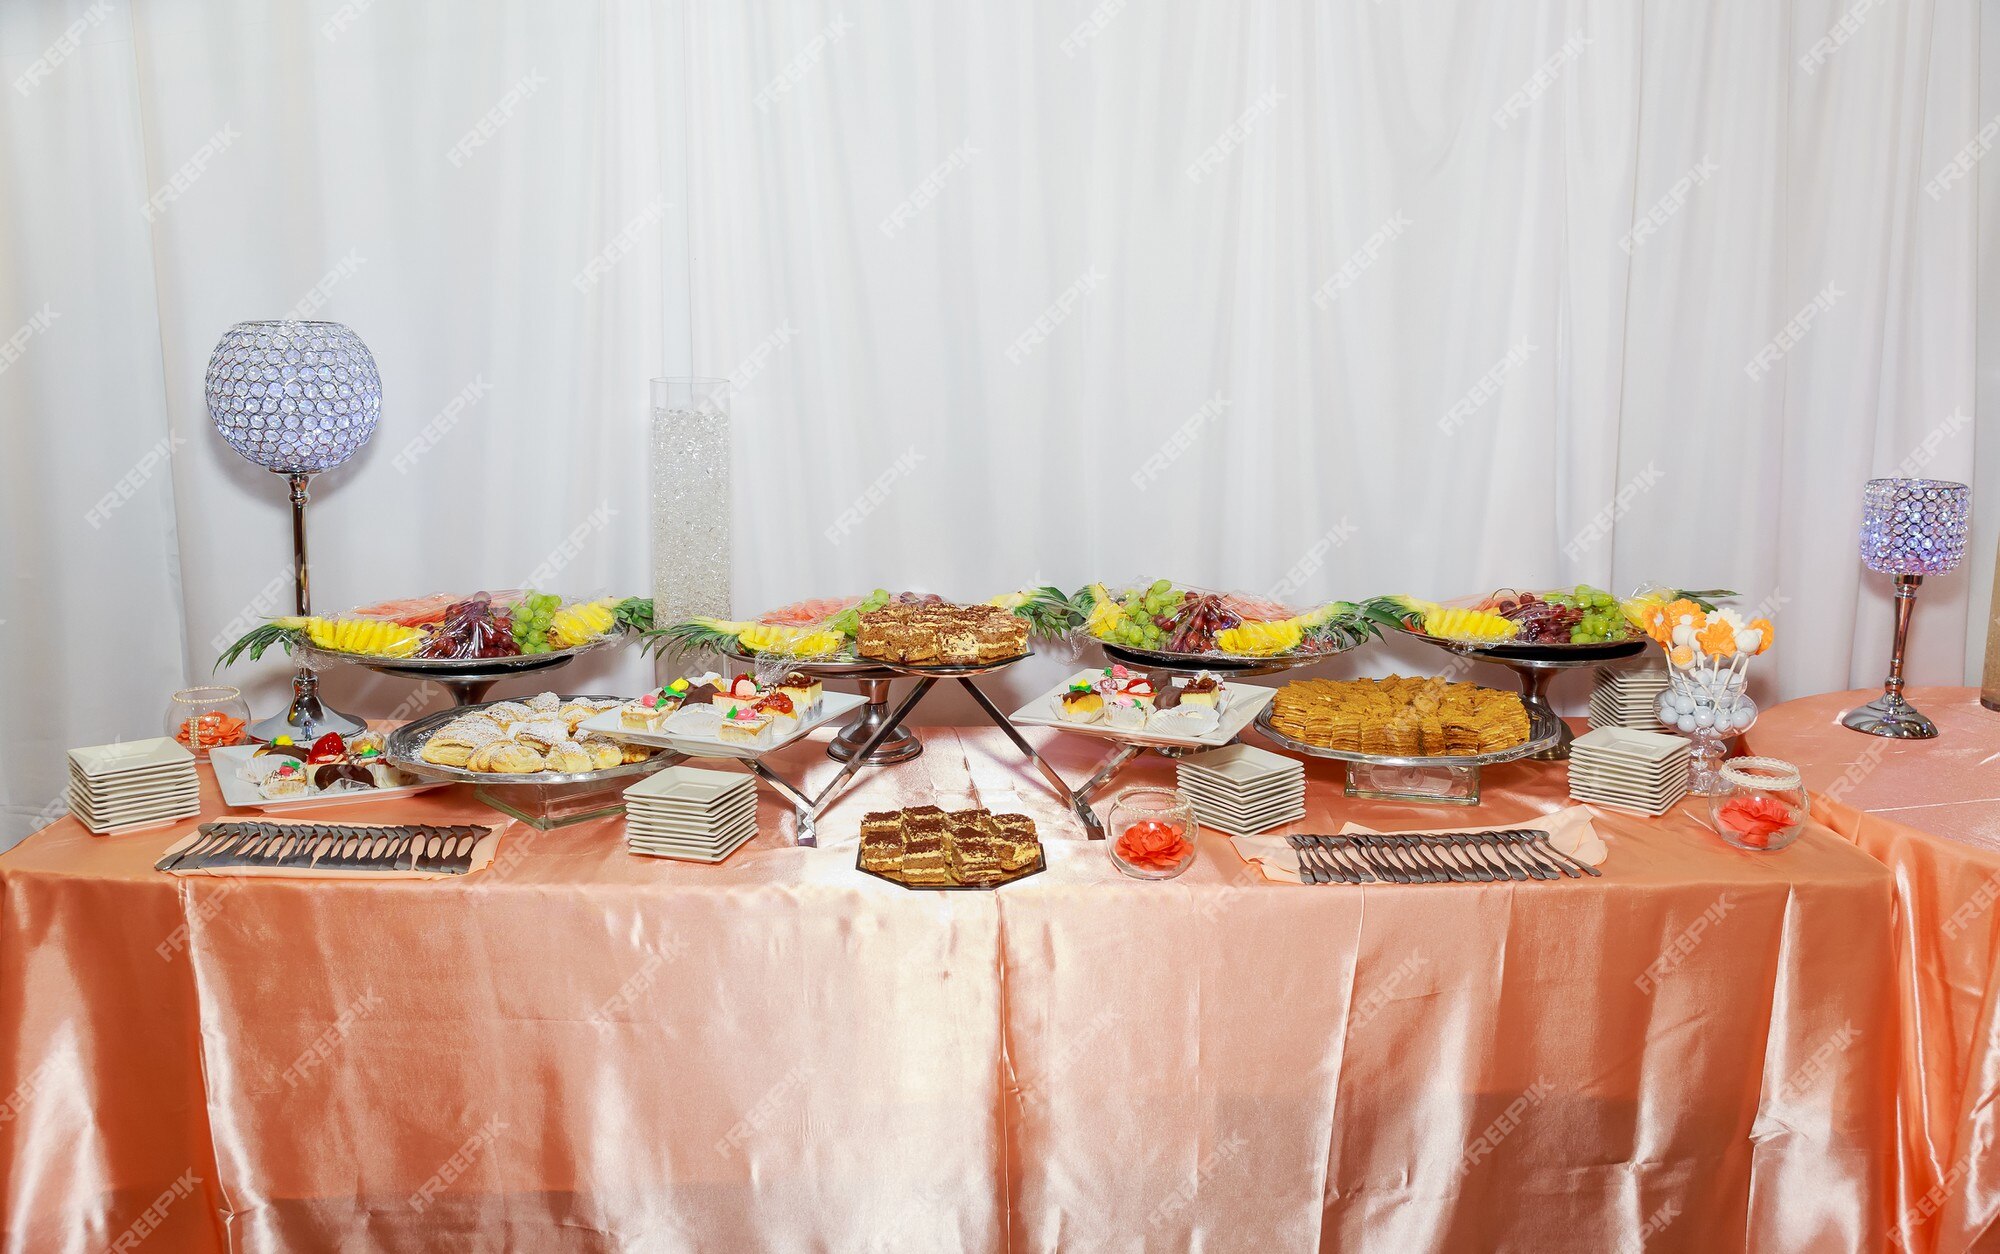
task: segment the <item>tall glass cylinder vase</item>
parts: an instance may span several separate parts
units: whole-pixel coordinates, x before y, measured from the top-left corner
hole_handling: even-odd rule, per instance
[[[655,623],[661,625],[697,614],[728,618],[731,610],[732,509],[731,478],[731,439],[728,380],[711,378],[659,378],[651,381],[650,468],[652,589]]]

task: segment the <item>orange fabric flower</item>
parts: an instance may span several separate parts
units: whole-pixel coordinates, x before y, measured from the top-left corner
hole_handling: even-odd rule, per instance
[[[1117,839],[1116,850],[1120,858],[1132,866],[1149,870],[1167,870],[1177,865],[1192,851],[1192,847],[1178,826],[1155,820],[1147,820],[1128,827]]]
[[[1722,807],[1718,816],[1721,823],[1737,834],[1744,844],[1762,848],[1768,845],[1770,837],[1793,826],[1798,820],[1788,806],[1773,797],[1752,794],[1733,798]]]

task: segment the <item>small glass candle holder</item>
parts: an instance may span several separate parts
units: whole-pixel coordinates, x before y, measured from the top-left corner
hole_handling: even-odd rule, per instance
[[[1109,814],[1106,845],[1113,863],[1122,873],[1138,879],[1163,880],[1180,876],[1194,863],[1197,822],[1192,801],[1177,789],[1156,787],[1129,788],[1114,799]]]
[[[210,684],[181,690],[171,696],[165,722],[167,734],[189,750],[197,761],[207,760],[211,749],[239,744],[245,740],[249,714],[247,705],[237,687]]]
[[[1710,817],[1715,830],[1726,842],[1737,848],[1757,852],[1775,851],[1789,845],[1800,836],[1809,813],[1809,799],[1796,766],[1772,758],[1746,757],[1727,761],[1718,769],[1719,790],[1710,796]]]

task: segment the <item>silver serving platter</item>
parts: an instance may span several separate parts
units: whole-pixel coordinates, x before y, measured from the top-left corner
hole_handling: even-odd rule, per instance
[[[823,677],[870,678],[882,679],[901,678],[956,678],[976,676],[1006,668],[1035,655],[1031,648],[1022,654],[988,663],[936,666],[896,663],[870,659],[846,658],[824,659],[793,659],[776,654],[752,654],[728,650],[724,655],[753,666],[769,662]]]
[[[490,787],[521,785],[563,785],[593,783],[624,777],[649,774],[681,760],[683,756],[664,749],[646,760],[587,772],[540,772],[517,774],[477,771],[425,762],[418,754],[428,738],[445,724],[501,702],[486,702],[437,712],[393,729],[386,739],[384,754],[392,765],[424,778],[475,784]],[[621,701],[625,699],[581,693],[583,699],[594,701]],[[563,701],[577,698],[566,694]]]
[[[796,658],[774,653],[761,654],[736,650],[724,650],[724,656],[751,666],[778,664],[818,677],[871,678],[895,678],[901,673],[878,661],[848,656],[813,658]]]
[[[1196,654],[1154,650],[1093,639],[1106,655],[1124,664],[1145,669],[1190,673],[1202,671],[1248,676],[1271,674],[1319,663],[1357,646],[1353,645],[1309,653],[1296,653],[1259,657],[1207,653]]]
[[[315,664],[344,663],[403,673],[455,674],[470,677],[503,677],[510,674],[530,672],[556,666],[573,658],[623,642],[622,631],[616,628],[604,636],[580,646],[537,654],[481,658],[441,658],[393,657],[329,650],[307,643],[296,646],[296,656]]]
[[[1458,641],[1434,636],[1403,626],[1401,632],[1422,642],[1462,655],[1504,661],[1559,663],[1578,665],[1606,662],[1636,655],[1653,642],[1643,635],[1605,642],[1584,644],[1555,642],[1543,643]]]
[[[1495,765],[1528,757],[1554,746],[1560,738],[1562,727],[1561,719],[1546,707],[1526,706],[1529,715],[1531,732],[1529,739],[1508,749],[1473,755],[1387,755],[1327,748],[1296,740],[1270,725],[1275,704],[1261,711],[1253,724],[1264,736],[1288,750],[1305,756],[1388,767],[1428,767],[1453,768]]]

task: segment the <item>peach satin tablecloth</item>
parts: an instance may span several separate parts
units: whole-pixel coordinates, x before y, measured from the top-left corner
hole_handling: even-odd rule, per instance
[[[2000,741],[2000,715],[1979,706],[1977,689],[1913,689],[1911,700],[1941,727],[1939,739],[1895,742],[1840,727],[1840,714],[1879,695],[1879,689],[1822,695],[1790,702],[1767,711],[1747,736],[1751,750],[1800,765],[1818,818],[1890,868],[1895,877],[1898,906],[1894,943],[1905,1020],[1898,1094],[1901,1166],[1895,1210],[1906,1249],[1945,1253],[2000,1249],[2000,1005]]]
[[[1211,833],[1189,875],[1166,885],[1122,879],[993,731],[927,729],[920,760],[874,772],[822,822],[827,849],[789,848],[790,819],[767,796],[761,835],[719,868],[628,856],[617,820],[543,833],[508,823],[495,867],[463,882],[174,881],[149,867],[182,828],[105,839],[63,820],[0,858],[0,1092],[0,1220],[8,1251],[146,1247],[161,1250],[1200,1250],[1877,1251],[1888,1235],[1898,1011],[1890,947],[1892,882],[1881,865],[1817,825],[1777,856],[1734,852],[1687,814],[1599,820],[1611,852],[1601,881],[1321,889],[1263,882]],[[978,802],[1035,816],[1048,843],[1048,871],[995,893],[914,893],[853,871],[857,821],[870,807]],[[1331,762],[1309,764],[1311,827],[1329,831],[1349,817],[1391,829],[1530,819],[1565,804],[1563,765],[1524,762],[1488,772],[1486,803],[1473,810],[1346,802]],[[342,818],[506,822],[454,788]],[[1037,733],[1065,774],[1081,779],[1103,745]],[[817,744],[785,752],[786,770],[831,770]],[[1126,781],[1170,779],[1169,764],[1149,758]]]

